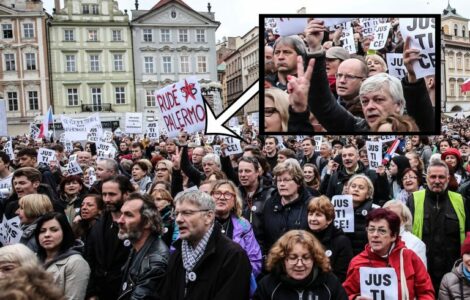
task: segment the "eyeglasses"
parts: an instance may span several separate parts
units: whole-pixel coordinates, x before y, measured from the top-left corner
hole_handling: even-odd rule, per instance
[[[160,197],[156,197],[155,200],[158,201],[163,201],[172,202],[172,200],[165,198]]]
[[[313,263],[312,257],[292,257],[288,256],[287,258],[286,256],[286,262],[290,265],[295,266],[293,265],[297,265],[298,261],[302,261],[300,262],[304,265],[308,265],[312,263]]]
[[[336,73],[335,75],[336,79],[341,79],[344,75],[345,80],[348,81],[358,79],[362,79],[365,77],[358,76],[347,74],[340,73]]]
[[[276,179],[277,184],[286,183],[288,183],[295,180],[291,178],[289,179]]]
[[[222,198],[222,197],[227,200],[229,200],[233,199],[235,195],[234,194],[229,192],[224,192],[216,191],[211,194],[216,198]]]
[[[279,112],[275,107],[265,107],[264,110],[264,115],[267,117],[269,117],[273,115],[274,113]]]
[[[166,168],[159,168],[155,169],[157,172],[162,171],[162,172],[166,171],[170,171]]]
[[[174,218],[177,218],[180,213],[182,217],[185,218],[189,217],[195,214],[196,213],[200,212],[204,212],[211,211],[208,209],[204,209],[200,210],[188,210],[178,211],[174,211],[172,215],[173,215]]]
[[[416,176],[406,176],[402,178],[404,179],[402,180],[406,180],[404,181],[409,180],[413,180],[419,178]]]
[[[388,230],[387,230],[383,228],[367,227],[366,229],[369,234],[375,234],[373,233],[378,232],[379,235],[384,236],[388,233]]]

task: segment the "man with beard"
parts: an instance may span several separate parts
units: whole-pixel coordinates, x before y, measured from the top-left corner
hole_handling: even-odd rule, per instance
[[[412,233],[422,240],[426,246],[426,255],[428,259],[428,270],[435,290],[438,291],[442,277],[448,272],[450,272],[456,260],[460,258],[460,245],[464,241],[466,232],[470,230],[470,218],[467,217],[468,213],[468,207],[460,194],[448,190],[449,176],[449,169],[445,162],[440,160],[436,161],[431,161],[427,171],[426,179],[427,183],[427,188],[413,193],[408,203],[413,216],[413,228]]]
[[[133,246],[129,258],[123,268],[124,272],[119,300],[130,299],[160,299],[161,290],[167,266],[169,255],[169,249],[159,236],[162,234],[162,220],[153,199],[150,195],[137,193],[132,193],[121,208],[121,216],[118,220],[119,227],[118,238],[122,240],[129,240]]]
[[[121,268],[125,263],[128,258],[131,244],[129,240],[121,241],[117,236],[119,228],[116,222],[120,218],[121,214],[120,210],[130,193],[134,192],[133,186],[128,178],[121,175],[104,180],[102,186],[102,197],[105,204],[105,211],[92,228],[86,242],[85,251],[85,256],[91,268],[90,280],[88,286],[87,297],[96,297],[101,300],[113,300],[117,299],[120,291],[121,277]]]

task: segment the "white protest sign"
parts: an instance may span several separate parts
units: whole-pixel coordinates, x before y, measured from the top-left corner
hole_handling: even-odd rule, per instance
[[[220,156],[222,156],[222,152],[221,147],[222,146],[216,145],[213,146],[214,153]]]
[[[93,167],[90,167],[88,170],[88,181],[89,185],[91,185],[97,180],[95,171]]]
[[[273,34],[278,34],[277,24],[275,18],[266,18],[264,22],[265,24],[265,28],[267,29],[271,29],[273,32]]]
[[[102,127],[99,114],[94,114],[88,117],[83,120],[85,127],[86,131],[89,132],[93,129],[97,138],[100,138],[102,135],[103,130]]]
[[[411,37],[410,49],[419,49],[421,58],[412,65],[418,79],[426,76],[435,74],[435,65],[436,49],[435,45],[436,41],[435,26],[435,18],[400,18],[400,23],[399,27],[405,41],[409,37]]]
[[[401,53],[387,53],[386,55],[388,70],[389,74],[396,77],[401,79],[405,77],[407,71],[406,68],[403,63],[403,54]]]
[[[224,139],[223,143],[227,144],[227,148],[225,150],[225,154],[227,155],[231,155],[236,154],[243,153],[243,150],[240,144],[240,140],[232,137],[224,137]]]
[[[5,144],[4,149],[3,149],[5,152],[10,158],[10,160],[14,160],[15,158],[15,156],[12,145],[12,141],[10,140],[8,140]]]
[[[213,135],[209,135],[205,136],[206,138],[206,144],[212,144],[214,140],[215,136]]]
[[[382,143],[386,143],[392,141],[394,141],[396,138],[396,136],[392,135],[383,135],[385,136],[380,136],[380,140]]]
[[[8,136],[8,133],[7,128],[8,130],[7,121],[6,104],[6,100],[2,100],[4,99],[0,100],[0,136]]]
[[[324,26],[329,27],[333,27],[342,23],[349,22],[350,22],[351,18],[318,18],[318,20],[323,20],[324,22]]]
[[[6,198],[10,196],[10,193],[12,189],[12,172],[11,175],[4,178],[0,180],[0,198]]]
[[[114,148],[113,144],[109,143],[96,142],[96,149],[97,157],[104,158],[114,158],[116,153],[116,149]]]
[[[71,141],[67,140],[65,140],[65,142],[63,144],[66,152],[67,152],[71,153],[73,150],[73,145]]]
[[[30,137],[33,139],[37,139],[40,132],[39,128],[33,123],[30,123]]]
[[[124,134],[123,133],[121,129],[120,128],[116,128],[118,129],[115,129],[114,134],[115,136],[120,137]]]
[[[0,243],[1,243],[5,246],[19,243],[23,232],[20,228],[20,221],[19,216],[17,216],[11,219],[7,220],[4,214],[2,221],[0,225]]]
[[[39,163],[43,163],[47,165],[49,165],[51,161],[55,160],[55,151],[50,149],[44,148],[39,148],[37,156],[37,162]]]
[[[340,228],[345,232],[354,232],[354,211],[353,204],[352,195],[335,195],[332,199],[332,203],[334,207],[335,211],[335,216],[334,223],[335,227]]]
[[[71,175],[83,174],[83,172],[77,160],[73,160],[68,163],[68,174]]]
[[[90,142],[97,142],[99,138],[98,137],[98,129],[96,128],[91,128],[87,134],[87,140]]]
[[[231,119],[230,117],[229,123],[229,127],[237,127],[239,126],[238,119],[237,117],[232,117]]]
[[[177,137],[181,129],[183,129],[190,134],[193,133],[205,130],[206,114],[199,84],[195,77],[189,77],[159,90],[155,94],[158,105],[161,112],[161,120],[164,122],[162,128],[168,133],[168,137]]]
[[[385,47],[389,33],[391,27],[391,23],[381,23],[383,24],[378,24],[375,28],[374,37],[370,45],[369,49],[374,50],[379,50]]]
[[[251,114],[251,118],[252,126],[255,127],[259,127],[259,113],[255,112]]]
[[[113,133],[109,131],[104,131],[102,136],[99,139],[100,142],[107,143],[112,143],[113,139],[112,140]]]
[[[371,299],[390,300],[398,300],[398,284],[397,275],[394,268],[385,268],[363,267],[359,267],[360,277],[360,290],[361,296],[371,297]]]
[[[124,131],[129,134],[141,134],[143,131],[142,125],[143,123],[143,117],[142,113],[137,112],[139,113],[126,113],[125,116],[125,127]]]
[[[159,139],[159,123],[157,122],[149,122],[147,125],[146,134],[150,141],[158,141]]]
[[[349,21],[349,26],[344,29],[343,30],[341,36],[340,41],[342,41],[342,47],[346,50],[347,50],[349,54],[352,54],[357,52],[356,46],[355,45],[353,29],[350,25]]]
[[[323,139],[323,136],[314,136],[313,138],[315,142],[315,150],[313,151],[318,152],[320,151],[320,149]]]
[[[362,33],[364,37],[371,36],[373,36],[375,31],[376,26],[380,23],[380,20],[375,18],[361,18],[362,29]]]
[[[300,33],[303,33],[308,23],[308,19],[306,18],[299,18],[293,17],[295,18],[275,18],[275,22],[277,23],[277,28],[280,36],[283,36],[296,35]]]
[[[65,139],[72,141],[79,141],[86,140],[87,138],[87,129],[86,131],[85,123],[83,119],[75,119],[68,117],[64,115],[61,115],[61,120],[65,135]]]
[[[367,157],[368,155],[369,165],[369,169],[373,170],[377,170],[377,169],[381,164],[382,166],[382,142],[366,141]]]

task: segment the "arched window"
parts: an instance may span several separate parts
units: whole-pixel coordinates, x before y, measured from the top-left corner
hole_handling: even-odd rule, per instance
[[[466,37],[466,27],[464,26],[462,26],[462,36],[465,37]]]
[[[458,26],[456,23],[454,26],[454,35],[457,36],[458,34]]]

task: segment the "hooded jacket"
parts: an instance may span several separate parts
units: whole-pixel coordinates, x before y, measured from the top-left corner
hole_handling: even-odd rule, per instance
[[[403,299],[401,293],[401,280],[403,280],[400,275],[400,252],[403,248],[403,259],[405,276],[410,299],[431,300],[435,300],[433,286],[431,280],[421,259],[411,250],[407,249],[399,237],[388,257],[384,258],[373,252],[368,243],[365,250],[358,255],[354,257],[349,266],[347,274],[347,280],[342,284],[351,300],[360,295],[360,274],[359,269],[362,267],[391,267],[396,271],[398,282],[398,292],[399,300]]]
[[[463,271],[464,266],[462,260],[457,260],[451,272],[447,273],[443,278],[440,286],[439,295],[439,300],[459,300],[470,299],[470,280],[464,276]]]
[[[238,218],[233,214],[231,214],[231,222],[233,226],[233,235],[232,240],[240,245],[246,252],[250,261],[252,267],[253,273],[255,277],[261,272],[262,262],[262,254],[261,249],[254,235],[251,225],[247,220],[242,217]]]

